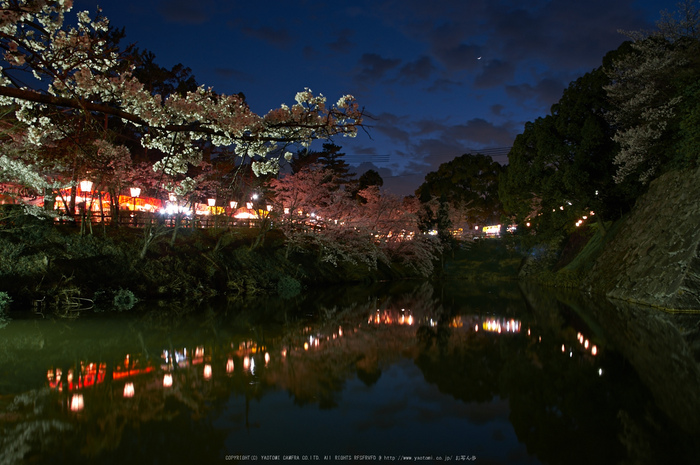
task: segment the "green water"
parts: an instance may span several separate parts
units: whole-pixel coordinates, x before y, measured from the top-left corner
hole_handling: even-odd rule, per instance
[[[31,463],[299,463],[303,462],[346,463],[398,461],[541,464],[691,463],[699,452],[691,439],[700,432],[700,375],[689,332],[698,322],[691,317],[674,317],[646,309],[591,300],[578,294],[557,295],[550,289],[524,288],[512,283],[490,287],[455,281],[438,284],[407,282],[389,285],[346,287],[307,292],[292,300],[262,298],[241,304],[218,302],[193,307],[174,304],[146,305],[125,314],[84,313],[75,319],[12,315],[13,319],[0,332],[0,464]]]

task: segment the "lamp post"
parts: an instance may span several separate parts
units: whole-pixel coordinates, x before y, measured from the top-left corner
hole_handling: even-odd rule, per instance
[[[85,191],[86,192],[91,194],[93,183],[88,180],[84,180],[80,182],[80,187],[81,193],[83,197],[81,204],[82,208],[81,217],[81,235],[84,231],[85,221],[86,216],[88,213],[87,207],[88,209],[87,201],[84,196]],[[92,234],[91,222],[90,224],[90,231]],[[92,206],[90,204],[90,209]]]
[[[133,211],[134,225],[137,226],[136,209],[136,198],[140,196],[141,190],[140,188],[136,187],[131,187],[130,189],[130,193],[133,200]]]
[[[214,208],[216,204],[216,199],[214,198],[210,198],[207,200],[210,211],[210,215],[214,215]],[[215,227],[217,226],[215,222]],[[216,216],[215,219],[216,221]]]
[[[136,187],[131,187],[130,189],[130,193],[133,200],[133,210],[136,211],[136,198],[140,196],[141,190],[140,188]]]

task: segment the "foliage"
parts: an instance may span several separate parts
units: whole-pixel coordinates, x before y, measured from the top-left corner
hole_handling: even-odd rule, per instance
[[[7,315],[6,311],[9,307],[10,303],[12,302],[12,298],[4,291],[0,291],[0,329],[4,328],[9,323],[10,319]]]
[[[606,70],[610,77],[610,84],[606,86],[607,93],[614,106],[609,116],[616,129],[614,139],[622,147],[614,160],[618,168],[615,179],[619,182],[631,177],[645,184],[675,165],[691,163],[697,163],[697,149],[689,145],[698,135],[693,129],[688,137],[680,129],[693,128],[697,118],[697,83],[700,76],[700,11],[695,0],[686,0],[679,4],[679,11],[674,15],[665,13],[655,32],[628,32],[632,41],[629,45],[630,50],[614,61]]]
[[[612,139],[614,129],[605,117],[612,110],[604,88],[610,81],[603,68],[599,67],[571,83],[557,104],[553,105],[549,115],[527,123],[523,133],[517,137],[509,155],[509,164],[501,178],[499,194],[506,211],[520,223],[530,222],[533,230],[554,235],[565,234],[573,229],[577,220],[593,211],[600,218],[616,216],[628,209],[636,192],[631,182],[617,184],[614,179],[615,171],[614,161],[619,149]]]
[[[93,18],[86,12],[77,12],[74,26],[65,19],[73,7],[71,1],[23,0],[5,0],[0,7],[0,46],[4,51],[0,84],[0,105],[12,109],[12,120],[5,127],[4,145],[10,149],[0,160],[0,173],[11,170],[25,175],[15,177],[35,186],[74,187],[78,177],[93,171],[104,171],[106,178],[98,180],[104,190],[116,189],[125,168],[130,165],[129,150],[113,142],[113,138],[127,126],[154,158],[149,160],[153,171],[175,179],[161,188],[186,198],[197,184],[188,171],[203,161],[203,147],[231,147],[237,156],[250,158],[255,175],[275,174],[288,146],[309,144],[313,140],[339,135],[354,137],[362,121],[362,111],[352,96],[346,94],[333,105],[328,104],[325,97],[306,89],[298,93],[292,106],[283,105],[261,117],[250,110],[242,94],[223,95],[203,86],[193,87],[193,78],[183,66],[166,72],[154,64],[152,54],[134,52],[133,47],[121,51],[118,44],[123,33],[110,28],[109,21],[98,12]],[[140,81],[155,77],[156,86]]]
[[[414,270],[429,274],[440,246],[429,240],[423,240],[418,225],[418,203],[414,200],[404,200],[386,193],[382,194],[377,186],[371,186],[357,192],[354,199],[352,192],[337,187],[333,173],[327,169],[314,165],[272,181],[271,186],[275,196],[275,211],[279,212],[275,222],[285,234],[287,254],[299,251],[316,253],[319,263],[330,263],[336,266],[342,262],[362,265],[375,270],[380,262],[388,264],[394,261],[415,265]]]
[[[441,165],[436,172],[428,173],[423,184],[416,190],[416,195],[424,204],[438,198],[437,208],[447,208],[444,203],[449,205],[449,217],[453,227],[472,225],[483,225],[492,222],[498,222],[503,213],[501,203],[498,196],[498,183],[503,167],[486,155],[468,153]],[[436,209],[432,216],[438,218]]]
[[[118,311],[122,311],[131,310],[137,302],[138,300],[131,290],[125,289],[120,289],[116,291],[113,300],[113,304],[114,308]]]
[[[298,295],[301,291],[301,283],[297,280],[291,276],[285,275],[280,278],[277,284],[277,294],[284,299],[292,298]]]

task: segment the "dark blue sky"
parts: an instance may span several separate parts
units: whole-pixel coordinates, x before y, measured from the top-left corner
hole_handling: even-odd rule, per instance
[[[125,27],[127,41],[156,54],[158,64],[167,68],[179,63],[191,68],[198,82],[226,94],[243,92],[253,110],[261,115],[283,103],[292,105],[296,93],[307,87],[334,102],[344,94],[354,94],[366,111],[369,136],[361,131],[356,139],[337,138],[349,163],[357,165],[358,175],[372,167],[381,173],[389,190],[400,195],[410,194],[420,185],[426,173],[470,150],[493,149],[494,160],[506,163],[505,151],[526,123],[546,114],[572,80],[600,65],[603,54],[618,47],[627,38],[617,30],[651,29],[663,9],[675,10],[676,0],[358,0],[351,2],[312,0],[293,1],[179,0],[74,0],[74,10],[94,11],[98,4],[115,27]]]

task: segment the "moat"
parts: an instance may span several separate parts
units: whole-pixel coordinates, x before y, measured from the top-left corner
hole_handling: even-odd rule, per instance
[[[667,315],[651,309],[591,300],[576,293],[558,295],[555,291],[510,283],[489,286],[453,281],[443,283],[411,282],[310,291],[295,299],[261,298],[243,303],[217,302],[194,307],[148,304],[123,313],[84,313],[74,319],[15,314],[0,333],[0,463],[222,463],[319,461],[344,463],[409,460],[425,463],[452,461],[513,464],[686,463],[700,451],[691,439],[700,432],[697,350],[691,343],[698,317]]]

